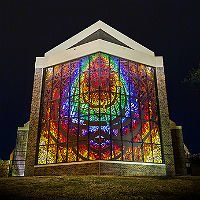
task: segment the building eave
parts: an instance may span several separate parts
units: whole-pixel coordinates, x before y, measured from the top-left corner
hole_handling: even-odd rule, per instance
[[[88,55],[98,52],[103,52],[112,55],[116,56],[133,61],[147,65],[155,67],[163,67],[163,60],[162,56],[155,56],[143,53],[139,51],[128,48],[106,41],[99,39],[94,41],[93,41],[73,48],[65,50],[60,51],[50,56],[45,54],[45,56],[43,57],[37,57],[36,60],[35,67],[38,68],[43,68],[51,66],[65,62],[72,60]]]
[[[142,52],[149,55],[154,55],[154,52],[150,50],[133,40],[127,36],[108,25],[101,21],[97,21],[97,22],[80,32],[52,49],[45,53],[45,56],[49,56],[64,50],[68,49],[72,47],[76,44],[82,40],[95,32],[100,29],[107,33],[126,45],[132,49]]]

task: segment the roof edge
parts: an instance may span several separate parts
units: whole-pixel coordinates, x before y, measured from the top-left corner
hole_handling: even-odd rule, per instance
[[[130,60],[147,65],[155,67],[163,67],[163,57],[161,56],[154,56],[135,50],[112,43],[109,42],[104,40],[99,39],[97,40],[83,44],[74,48],[71,48],[66,50],[60,51],[55,54],[50,55],[52,56],[36,57],[35,68],[42,68],[51,66],[65,62],[82,57],[88,55],[98,52],[103,52],[112,55],[120,57],[125,59]]]
[[[138,51],[140,51],[146,54],[153,55],[155,55],[153,51],[150,50],[133,40],[127,36],[108,25],[100,20],[95,23],[78,33],[62,43],[45,53],[45,56],[48,56],[56,53],[60,51],[65,50],[71,47],[85,38],[95,32],[100,29],[109,34],[115,38],[129,47]]]

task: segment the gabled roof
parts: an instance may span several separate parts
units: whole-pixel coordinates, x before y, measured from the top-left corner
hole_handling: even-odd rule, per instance
[[[74,45],[75,46],[69,47],[72,48],[86,43],[91,42],[95,40],[101,39],[112,43],[120,45],[125,47],[130,48],[130,47],[121,42],[115,38],[104,31],[100,29],[98,29],[98,30],[82,40]]]
[[[118,44],[118,45],[133,49],[146,54],[153,55],[154,55],[154,52],[141,45],[125,35],[108,25],[101,21],[97,21],[97,22],[72,37],[54,48],[49,51],[45,53],[45,56],[51,55],[57,53],[55,52],[60,52],[70,48],[78,46],[95,40],[100,39],[113,43]]]

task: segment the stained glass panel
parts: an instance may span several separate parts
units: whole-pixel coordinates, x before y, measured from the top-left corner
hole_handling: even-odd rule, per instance
[[[57,162],[59,163],[66,162],[66,156],[67,150],[65,142],[64,144],[60,144],[58,147],[58,157]]]
[[[143,156],[142,143],[137,143],[139,144],[135,143],[133,145],[133,151],[134,161],[139,162],[143,162]]]
[[[133,157],[131,156],[133,156],[133,152],[132,143],[130,142],[123,142],[123,161],[132,161]]]
[[[47,146],[39,146],[38,159],[38,164],[46,164],[47,152]]]
[[[48,146],[47,159],[47,164],[56,163],[56,159],[57,147],[56,145],[50,145]]]
[[[156,92],[155,68],[123,59],[103,53],[96,53],[76,60],[44,69],[43,93],[41,119],[38,148],[38,164],[42,164],[94,160],[113,160],[162,163],[162,158],[160,140],[160,134]]]

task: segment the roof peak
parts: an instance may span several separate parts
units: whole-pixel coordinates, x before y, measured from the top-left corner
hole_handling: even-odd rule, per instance
[[[140,44],[133,40],[127,36],[108,25],[99,19],[98,21],[93,24],[80,32],[49,51],[45,53],[45,56],[47,56],[57,53],[55,52],[60,52],[73,47],[77,46],[93,41],[97,39],[102,39],[112,43],[118,44],[118,45],[130,48],[134,50],[139,51],[146,54],[153,55],[155,53]],[[94,34],[101,30],[105,33],[104,36],[98,36]]]

